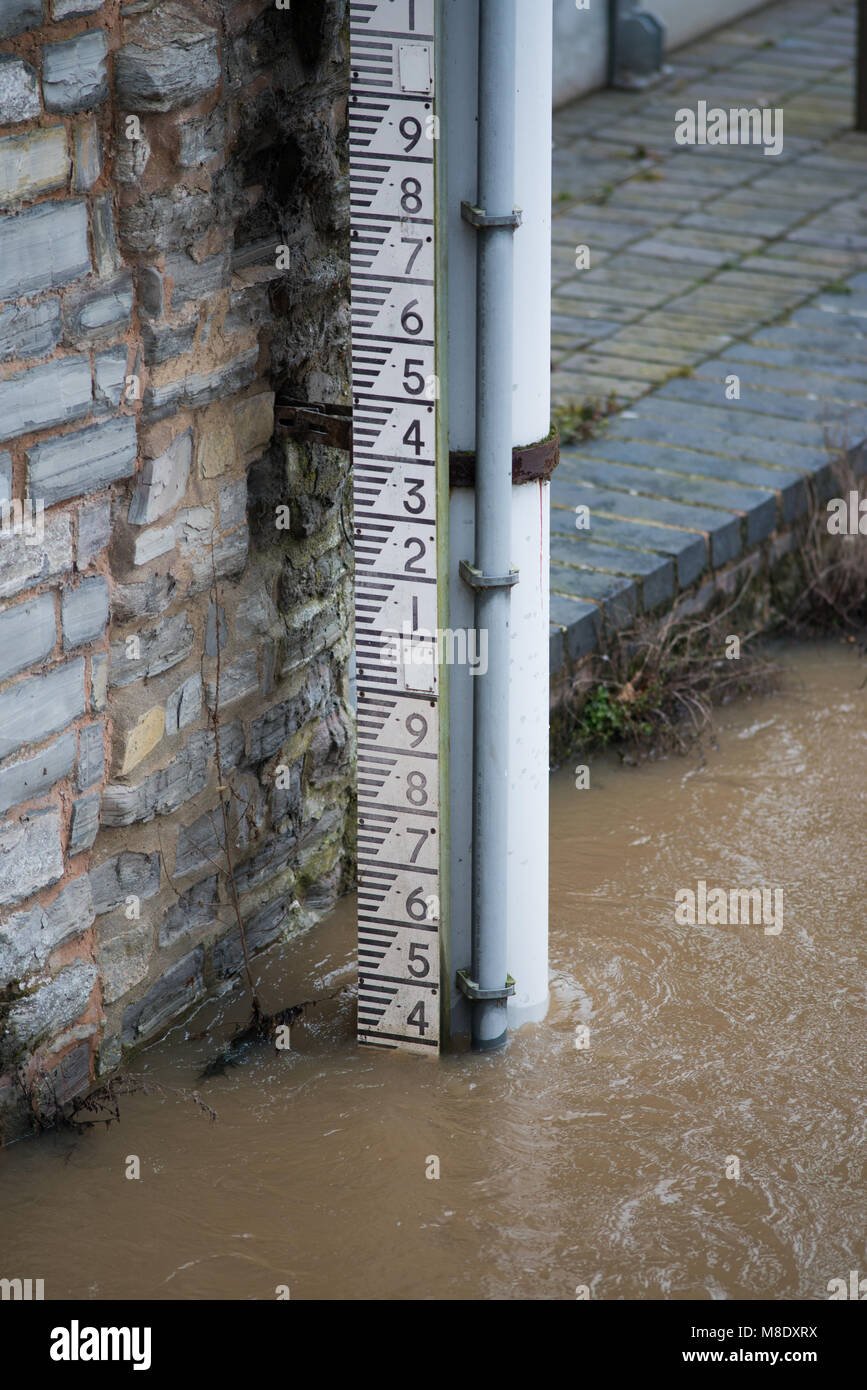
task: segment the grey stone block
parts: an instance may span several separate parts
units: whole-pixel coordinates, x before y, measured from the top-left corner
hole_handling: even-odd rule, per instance
[[[148,525],[169,513],[182,501],[188,484],[192,455],[192,432],[188,430],[174,438],[168,449],[158,457],[147,461],[138,476],[136,489],[130,504],[128,519],[131,524],[139,526]]]
[[[61,780],[71,775],[75,760],[75,734],[70,731],[33,757],[0,769],[0,815],[5,814],[9,809],[41,795]]]
[[[51,980],[44,984],[33,994],[12,1008],[9,1013],[9,1041],[13,1047],[27,1045],[32,1049],[40,1040],[54,1036],[75,1022],[87,1008],[97,977],[96,966],[89,962],[78,961],[64,968]]]
[[[216,518],[214,508],[201,506],[182,510],[175,519],[175,527],[181,552],[186,556],[192,557],[199,553],[210,552],[210,545],[217,531]]]
[[[46,594],[9,608],[0,614],[0,683],[48,656],[55,646],[57,635],[53,596]]]
[[[45,1081],[40,1080],[39,1087],[41,1096],[40,1103],[41,1112],[47,1116],[55,1112],[56,1107],[65,1105],[87,1087],[90,1079],[91,1047],[88,1041],[82,1041],[80,1045],[64,1055],[59,1063],[47,1073]],[[95,1031],[95,1025],[90,1025],[90,1032]]]
[[[79,199],[65,202],[47,201],[16,215],[0,218],[0,301],[65,285],[89,272],[91,267],[88,245],[86,204]]]
[[[124,26],[125,43],[115,56],[114,74],[117,99],[126,110],[142,112],[165,112],[194,103],[219,85],[221,75],[216,30],[202,23],[195,15],[180,4],[166,2],[153,11],[131,19]]]
[[[102,152],[100,136],[95,116],[91,115],[75,124],[73,136],[73,189],[78,192],[87,192],[98,181],[102,168]]]
[[[191,596],[208,589],[212,586],[214,570],[218,579],[240,574],[244,570],[247,560],[249,541],[248,527],[244,526],[226,535],[221,535],[214,546],[213,557],[209,548],[206,553],[190,556],[193,573],[193,580],[189,587],[188,592]]]
[[[272,820],[275,826],[285,828],[287,823],[300,821],[302,806],[301,765],[294,763],[289,768],[288,784],[280,786],[274,781],[269,794],[269,803]],[[280,779],[285,782],[286,778]]]
[[[198,947],[174,965],[156,982],[140,1001],[132,1005],[124,1012],[122,1024],[122,1038],[124,1045],[130,1045],[143,1038],[151,1035],[174,1018],[185,1008],[197,1001],[204,993],[204,949]]]
[[[109,659],[108,654],[92,654],[91,659],[91,710],[96,713],[101,713],[105,711],[107,703],[107,694]]]
[[[111,534],[111,508],[108,499],[87,504],[79,509],[78,518],[77,569],[82,572],[107,547]]]
[[[131,476],[134,471],[137,450],[136,423],[134,417],[119,417],[106,420],[81,430],[35,446],[27,451],[31,494],[45,499],[47,506],[74,496],[97,491],[122,478]]]
[[[323,878],[319,878],[311,884],[306,893],[304,901],[305,909],[321,913],[333,911],[340,893],[340,870],[339,866]]]
[[[159,944],[161,948],[169,947],[181,938],[194,932],[198,934],[213,924],[218,918],[217,876],[202,880],[192,886],[164,916],[159,929]]]
[[[150,192],[141,195],[136,202],[122,206],[119,212],[119,229],[128,249],[139,254],[151,256],[159,252],[176,251],[196,241],[214,225],[214,206],[211,196],[199,191],[188,191],[178,184],[173,193]]]
[[[101,799],[100,793],[73,801],[70,835],[68,845],[68,855],[74,855],[91,849],[95,841],[99,828],[99,818]]]
[[[266,760],[279,750],[285,742],[316,714],[322,715],[325,711],[327,670],[317,664],[311,671],[305,684],[296,695],[275,705],[251,724],[249,762],[254,764]]]
[[[298,841],[294,825],[286,824],[278,833],[270,835],[262,848],[252,857],[236,868],[235,876],[239,894],[245,894],[259,888],[279,876],[283,876],[284,883],[288,865],[294,862]]]
[[[286,898],[282,896],[261,909],[245,923],[245,930],[248,952],[252,954],[263,949],[278,938],[290,918]],[[213,947],[211,958],[216,979],[226,979],[238,973],[244,962],[243,947],[239,930],[235,928]]]
[[[117,140],[117,150],[113,173],[116,181],[123,184],[139,184],[144,176],[151,153],[151,146],[143,130],[137,137],[131,138],[124,130],[122,138]]]
[[[0,759],[29,744],[35,744],[63,730],[85,711],[84,681],[85,664],[82,658],[56,668],[45,675],[25,679],[0,694]]]
[[[93,200],[91,225],[92,233],[94,264],[98,275],[105,280],[121,268],[122,262],[116,236],[111,197],[108,193],[101,195]]]
[[[113,280],[93,291],[67,299],[64,308],[64,335],[67,342],[76,343],[81,340],[91,341],[100,337],[124,331],[130,324],[133,304],[133,285],[131,272],[127,270],[117,275]]]
[[[222,669],[220,680],[219,703],[221,709],[248,695],[255,693],[259,687],[256,650],[246,653]],[[214,710],[216,699],[216,682],[209,680],[206,685],[206,696],[209,709]]]
[[[307,664],[312,654],[319,653],[331,648],[342,638],[347,626],[346,608],[335,597],[318,610],[308,614],[303,611],[283,621],[288,639],[285,646],[285,655],[280,674],[286,676]]]
[[[207,656],[216,657],[219,651],[224,650],[227,644],[227,632],[224,609],[220,606],[216,606],[211,602],[208,609],[205,638],[205,651]]]
[[[94,407],[96,412],[114,410],[120,405],[123,396],[127,369],[127,346],[123,345],[110,351],[96,355],[94,362]]]
[[[63,187],[67,181],[70,165],[65,127],[56,125],[0,139],[0,207],[10,207],[18,203],[32,201],[42,194]]]
[[[157,420],[183,409],[194,409],[213,401],[233,394],[252,382],[257,375],[258,348],[251,348],[209,372],[190,373],[179,379],[159,387],[148,387],[144,394],[143,414],[147,420]]]
[[[0,125],[6,126],[29,120],[39,115],[41,110],[37,77],[34,67],[13,55],[3,54],[0,58]]]
[[[219,493],[219,510],[220,526],[223,531],[228,531],[245,523],[246,519],[247,491],[247,477],[223,486]]]
[[[191,352],[195,340],[197,325],[196,320],[177,328],[166,326],[155,328],[143,324],[142,335],[145,362],[151,365],[157,365],[175,357]]]
[[[101,8],[104,0],[52,0],[52,15],[55,21],[68,18],[81,16],[92,13]]]
[[[134,565],[139,566],[145,566],[160,556],[174,550],[176,541],[174,529],[171,525],[160,527],[152,527],[144,531],[136,538],[134,546]]]
[[[175,878],[182,878],[201,869],[224,864],[223,837],[221,814],[217,807],[196,819],[190,826],[179,828],[174,874]]]
[[[43,967],[54,950],[88,929],[95,919],[89,877],[85,874],[67,884],[47,907],[38,905],[9,917],[0,927],[0,981],[20,979]]]
[[[164,311],[164,295],[165,285],[163,273],[155,267],[142,267],[136,271],[140,305],[143,313],[152,318],[160,318]]]
[[[110,1004],[126,995],[146,977],[153,950],[153,930],[150,922],[128,920],[122,912],[100,920],[97,932],[97,958],[102,986],[104,1004]]]
[[[153,618],[165,612],[171,600],[176,585],[173,577],[168,574],[152,574],[144,583],[126,584],[114,583],[112,609],[115,620],[119,622],[129,622],[144,618]]]
[[[76,783],[78,791],[83,791],[102,781],[104,776],[104,727],[102,722],[82,727],[79,731],[79,757]]]
[[[224,320],[224,331],[226,335],[247,331],[271,316],[269,288],[267,284],[256,283],[233,291],[230,297],[230,306]]]
[[[103,29],[93,29],[70,39],[45,45],[43,49],[42,81],[44,98],[47,109],[66,113],[89,109],[101,103],[109,93],[106,67],[107,39]]]
[[[44,1038],[55,1037],[81,1016],[89,1004],[96,978],[96,967],[87,960],[76,960],[28,997],[8,1012],[8,1039],[7,1050],[24,1047],[34,1048]]]
[[[224,151],[228,140],[226,114],[222,107],[218,106],[205,116],[196,117],[184,123],[178,128],[179,150],[178,163],[183,168],[201,166]]]
[[[235,630],[238,637],[245,640],[261,638],[270,635],[282,635],[283,629],[276,607],[269,593],[264,588],[258,587],[239,602],[234,615]]]
[[[41,889],[60,880],[64,872],[64,866],[61,839],[61,817],[59,811],[53,809],[29,814],[20,819],[4,822],[0,827],[0,906],[18,902],[33,895]]]
[[[210,762],[214,753],[213,733],[200,729],[192,734],[187,744],[167,767],[152,774],[135,786],[108,785],[104,790],[102,820],[104,827],[114,828],[151,820],[157,815],[170,814],[203,790],[208,781]],[[244,752],[244,734],[238,721],[222,731],[221,748],[224,774],[236,766]]]
[[[0,430],[4,439],[67,422],[90,412],[92,397],[90,362],[85,355],[65,358],[13,375],[0,383]],[[51,505],[43,492],[31,491],[33,497],[45,497],[46,505]],[[36,448],[49,448],[45,445]]]
[[[44,521],[44,535],[40,544],[33,545],[28,534],[16,534],[5,537],[0,548],[0,599],[11,597],[41,581],[58,577],[72,568],[73,559],[71,518],[66,514],[49,512]]]
[[[201,712],[203,688],[201,675],[197,673],[185,681],[167,700],[166,709],[166,736],[173,736],[197,720]]]
[[[338,708],[330,711],[326,718],[321,721],[309,744],[305,758],[305,778],[307,785],[317,787],[326,785],[340,775],[349,772],[349,761],[351,750],[351,735],[342,711]]]
[[[161,881],[161,861],[158,852],[150,855],[125,851],[107,860],[96,868],[90,870],[90,877],[94,911],[98,916],[125,906],[130,896],[145,900],[153,897],[159,893]]]
[[[44,15],[44,0],[2,0],[0,7],[0,40],[14,36],[43,23]]]
[[[114,1034],[106,1038],[99,1049],[98,1058],[98,1072],[100,1076],[109,1074],[120,1066],[122,1058],[121,1040],[119,1034]]]
[[[48,298],[36,304],[19,306],[13,305],[0,309],[0,361],[16,358],[28,359],[46,356],[52,352],[59,341],[61,320],[60,299]]]
[[[185,613],[180,613],[165,619],[155,626],[138,632],[139,656],[128,655],[126,641],[121,641],[111,644],[111,686],[122,687],[145,677],[151,678],[176,665],[191,654],[195,637],[194,630]]]
[[[0,451],[0,503],[7,502],[11,499],[12,479],[12,469],[11,454],[7,451]],[[8,546],[9,539],[7,536],[6,541]]]
[[[199,263],[184,253],[167,255],[165,275],[172,280],[171,305],[176,311],[189,301],[197,303],[204,298],[228,286],[231,280],[231,257],[229,251],[223,251]]]

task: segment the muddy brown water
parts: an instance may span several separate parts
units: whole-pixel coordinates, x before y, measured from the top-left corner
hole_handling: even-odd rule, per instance
[[[739,703],[716,714],[716,748],[627,768],[607,755],[591,763],[591,789],[578,792],[572,768],[552,776],[551,1006],[548,1020],[514,1035],[505,1054],[425,1059],[356,1049],[351,990],[292,1028],[290,1051],[261,1050],[221,1078],[195,1079],[213,1044],[187,1038],[207,1026],[219,1041],[245,1012],[239,989],[147,1051],[135,1066],[169,1086],[196,1088],[219,1115],[215,1124],[175,1094],[123,1098],[120,1124],[84,1134],[53,1133],[15,1144],[0,1157],[0,1276],[44,1278],[46,1298],[271,1299],[286,1284],[293,1299],[574,1299],[580,1285],[598,1299],[826,1299],[828,1280],[867,1270],[864,1243],[863,1027],[867,833],[867,669],[850,649],[830,643],[780,651],[788,675],[783,693]],[[346,899],[327,924],[257,964],[266,1008],[325,993],[353,980],[353,903]],[[782,887],[784,928],[675,924],[675,893],[699,881],[726,888]],[[141,1159],[140,1180],[124,1176],[131,1154]]]

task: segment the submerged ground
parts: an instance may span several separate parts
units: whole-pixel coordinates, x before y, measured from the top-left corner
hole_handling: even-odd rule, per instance
[[[632,768],[606,757],[591,764],[591,789],[578,792],[568,767],[552,781],[552,1004],[548,1020],[513,1037],[506,1054],[419,1059],[356,1049],[352,988],[292,1028],[290,1051],[261,1051],[222,1076],[199,1083],[198,1071],[246,1009],[238,989],[140,1058],[139,1071],[170,1086],[194,1090],[219,1113],[215,1123],[175,1093],[125,1096],[119,1125],[20,1142],[0,1156],[2,1274],[44,1279],[46,1298],[271,1299],[286,1285],[293,1299],[574,1298],[580,1285],[594,1298],[828,1298],[827,1282],[863,1265],[864,911],[862,901],[867,806],[864,666],[849,645],[832,643],[782,649],[785,690],[717,713],[717,747]],[[349,899],[323,928],[262,966],[265,1008],[328,993],[353,980],[354,904]],[[781,887],[785,912],[779,936],[755,926],[678,926],[674,894],[701,879],[711,887]],[[127,1178],[132,1155],[140,1158],[140,1179]]]

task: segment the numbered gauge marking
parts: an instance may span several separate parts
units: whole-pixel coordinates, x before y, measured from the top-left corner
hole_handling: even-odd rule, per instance
[[[353,355],[353,390],[356,402],[368,395],[402,405],[411,404],[430,405],[436,398],[437,391],[433,348],[429,345],[407,345],[372,339],[369,343],[359,339],[357,350]]]
[[[358,998],[359,1041],[402,1047],[407,1050],[427,1051],[438,1048],[439,1026],[438,984],[433,982],[414,981],[410,984],[392,983],[361,975]]]
[[[434,173],[432,160],[407,161],[379,156],[375,158],[358,156],[351,162],[350,185],[350,215],[374,219],[381,218],[391,219],[397,213],[400,218],[413,219],[417,218],[432,219],[434,206]]]
[[[397,169],[401,162],[433,161],[433,147],[436,128],[432,112],[432,101],[421,96],[410,96],[400,99],[358,94],[357,99],[350,103],[349,116],[349,141],[351,154],[361,162],[371,158],[384,157],[394,161]]]
[[[430,218],[399,218],[354,216],[350,240],[350,262],[352,274],[361,294],[365,282],[384,276],[403,285],[432,285],[434,277],[434,245],[433,224]]]
[[[432,1054],[438,1050],[440,1014],[440,810],[437,521],[436,464],[439,384],[437,379],[434,209],[437,138],[434,86],[434,0],[350,0],[351,78],[349,106],[356,661],[358,704],[359,995],[357,1036],[364,1044]]]
[[[368,455],[385,459],[434,465],[436,445],[436,412],[434,403],[390,401],[368,396],[353,406],[353,430],[354,448],[362,458]]]
[[[415,469],[398,469],[394,464],[365,457],[357,460],[355,467],[355,510],[363,515],[370,511],[375,512],[384,520],[412,521],[422,525],[434,525],[436,509],[435,484],[435,471],[429,464]]]

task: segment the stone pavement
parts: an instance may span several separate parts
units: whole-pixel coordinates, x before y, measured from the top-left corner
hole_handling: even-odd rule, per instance
[[[602,91],[555,113],[552,326],[552,386],[555,407],[605,399],[615,392],[617,412],[591,442],[565,448],[552,485],[551,663],[554,676],[596,645],[602,609],[619,623],[633,613],[661,611],[683,590],[700,585],[781,534],[807,509],[806,477],[827,485],[829,448],[851,447],[867,438],[867,273],[867,180],[867,136],[852,132],[855,12],[852,0],[781,0],[671,55],[672,76],[645,94]],[[710,107],[782,107],[784,144],[779,156],[765,155],[760,145],[676,145],[674,112],[702,101]],[[576,248],[589,248],[589,268],[576,270]],[[727,399],[727,378],[739,377],[739,399]],[[577,509],[589,508],[589,528],[576,528]]]

